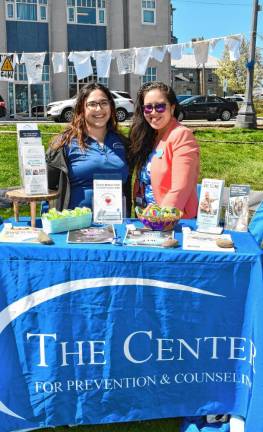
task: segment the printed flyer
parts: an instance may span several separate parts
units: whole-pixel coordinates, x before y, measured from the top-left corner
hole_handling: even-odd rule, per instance
[[[122,196],[122,184],[121,180],[94,179],[93,186],[93,214],[94,222],[99,223],[112,223],[121,224],[123,219]]]
[[[21,148],[22,161],[23,175],[23,183],[26,194],[31,195],[35,195],[48,194],[47,171],[45,159],[45,151],[44,146],[40,145],[23,145]]]
[[[217,226],[219,223],[221,207],[223,191],[224,189],[224,180],[212,179],[203,179],[202,181],[201,190],[198,209],[197,220],[197,227],[206,227]]]
[[[174,231],[156,231],[150,230],[146,228],[137,228],[135,229],[127,229],[126,234],[124,240],[124,244],[130,246],[144,246],[161,247],[164,242],[168,240],[173,240],[174,236]]]
[[[248,227],[249,207],[249,200],[250,186],[244,185],[232,184],[230,186],[228,206],[225,220],[226,224],[225,228],[230,230],[239,231],[247,231]]]

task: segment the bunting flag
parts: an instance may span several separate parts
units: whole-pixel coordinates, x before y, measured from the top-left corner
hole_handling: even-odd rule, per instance
[[[145,73],[150,59],[154,59],[159,62],[163,62],[166,52],[170,54],[172,60],[179,60],[182,56],[185,49],[193,49],[197,66],[201,64],[204,65],[207,61],[209,50],[213,50],[219,41],[224,41],[225,47],[230,51],[230,60],[235,62],[240,56],[240,47],[243,36],[241,34],[237,34],[193,42],[189,42],[157,46],[112,50],[90,51],[78,51],[70,52],[68,56],[68,60],[73,62],[78,81],[94,74],[91,59],[92,56],[96,62],[97,76],[101,78],[109,78],[110,74],[110,68],[112,59],[116,59],[118,71],[120,75],[131,73],[143,76]],[[44,59],[46,53],[23,53],[20,63],[25,63],[28,76],[28,80],[29,84],[42,82],[42,72]],[[0,80],[10,81],[14,81],[14,72],[17,61],[17,54],[0,53]],[[66,72],[66,52],[53,52],[51,56],[54,73]]]
[[[204,64],[207,62],[208,57],[209,45],[209,41],[201,41],[199,42],[194,42],[192,45],[194,52],[195,60],[197,65]]]
[[[230,60],[233,61],[237,61],[240,56],[240,51],[241,39],[234,36],[230,36],[225,39],[225,45],[229,50],[230,56]]]
[[[42,82],[42,79],[43,65],[46,53],[45,52],[42,52],[38,53],[23,53],[21,58],[20,60],[20,64],[26,63],[25,64],[27,73],[28,81],[29,84],[37,84]]]
[[[85,51],[81,52],[71,52],[69,56],[68,57],[69,60],[74,63],[74,66],[78,80],[80,80],[89,76],[93,74],[93,70],[91,62],[91,52]]]
[[[66,72],[66,53],[64,52],[53,52],[52,55],[52,59],[53,69],[54,73],[61,73]]]

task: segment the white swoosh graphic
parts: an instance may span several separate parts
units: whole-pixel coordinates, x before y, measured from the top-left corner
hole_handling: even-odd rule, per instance
[[[18,317],[32,308],[40,304],[65,294],[85,289],[99,288],[109,286],[128,286],[133,285],[142,286],[146,286],[183,291],[212,296],[221,297],[226,297],[209,291],[185,285],[170,283],[158,280],[150,279],[117,277],[113,278],[109,277],[107,278],[81,279],[62,283],[46,288],[39,290],[24,297],[11,304],[0,312],[0,335],[9,324]],[[3,412],[8,415],[24,419],[10,410],[0,401],[0,412]]]

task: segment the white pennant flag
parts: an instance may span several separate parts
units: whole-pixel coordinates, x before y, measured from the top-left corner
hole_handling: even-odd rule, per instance
[[[25,63],[26,70],[29,84],[34,84],[41,83],[42,79],[43,65],[45,57],[45,52],[35,53],[26,53],[24,52],[20,60],[20,64]]]
[[[167,45],[167,50],[170,54],[171,56],[171,60],[180,60],[182,57],[183,53],[183,49],[184,45],[182,44],[174,44],[170,45]]]
[[[231,36],[224,39],[225,48],[226,46],[229,50],[230,56],[230,60],[233,61],[234,61],[238,60],[240,56],[240,52],[241,38],[240,36]]]
[[[94,51],[92,55],[92,57],[96,60],[97,76],[103,78],[109,78],[110,72],[110,68],[112,57],[112,53],[111,49],[106,51]]]
[[[78,81],[89,76],[93,74],[93,70],[91,62],[91,52],[86,51],[82,51],[80,52],[71,52],[68,57],[68,59],[72,62],[73,62],[77,77]]]
[[[151,57],[158,61],[158,62],[162,62],[166,53],[166,46],[158,46],[156,47],[152,47],[151,52]]]
[[[148,63],[151,57],[151,47],[144,47],[140,48],[135,48],[135,66],[134,73],[138,75],[144,75],[146,71]]]
[[[66,72],[66,56],[65,52],[53,52],[52,55],[52,59],[53,69],[54,73],[61,73]]]
[[[194,54],[196,62],[197,65],[204,64],[206,63],[208,59],[209,41],[201,41],[199,42],[193,42],[192,47],[193,45]]]
[[[119,50],[115,51],[115,57],[117,61],[117,63],[119,74],[123,74],[132,73],[134,72],[135,64],[135,51],[134,49],[130,49],[128,50]]]

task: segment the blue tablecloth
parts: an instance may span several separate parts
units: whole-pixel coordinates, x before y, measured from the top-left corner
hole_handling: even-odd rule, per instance
[[[231,233],[237,249],[235,253],[184,252],[181,248],[169,249],[106,245],[66,244],[66,234],[53,235],[55,244],[51,246],[16,244],[0,244],[0,420],[2,432],[67,424],[90,424],[221,413],[232,413],[246,417],[246,430],[250,432],[263,432],[262,396],[263,392],[263,328],[262,324],[263,301],[261,251],[250,233]],[[181,244],[182,236],[180,230],[185,221],[177,227],[176,236]],[[118,233],[123,236],[123,226],[116,226]]]

